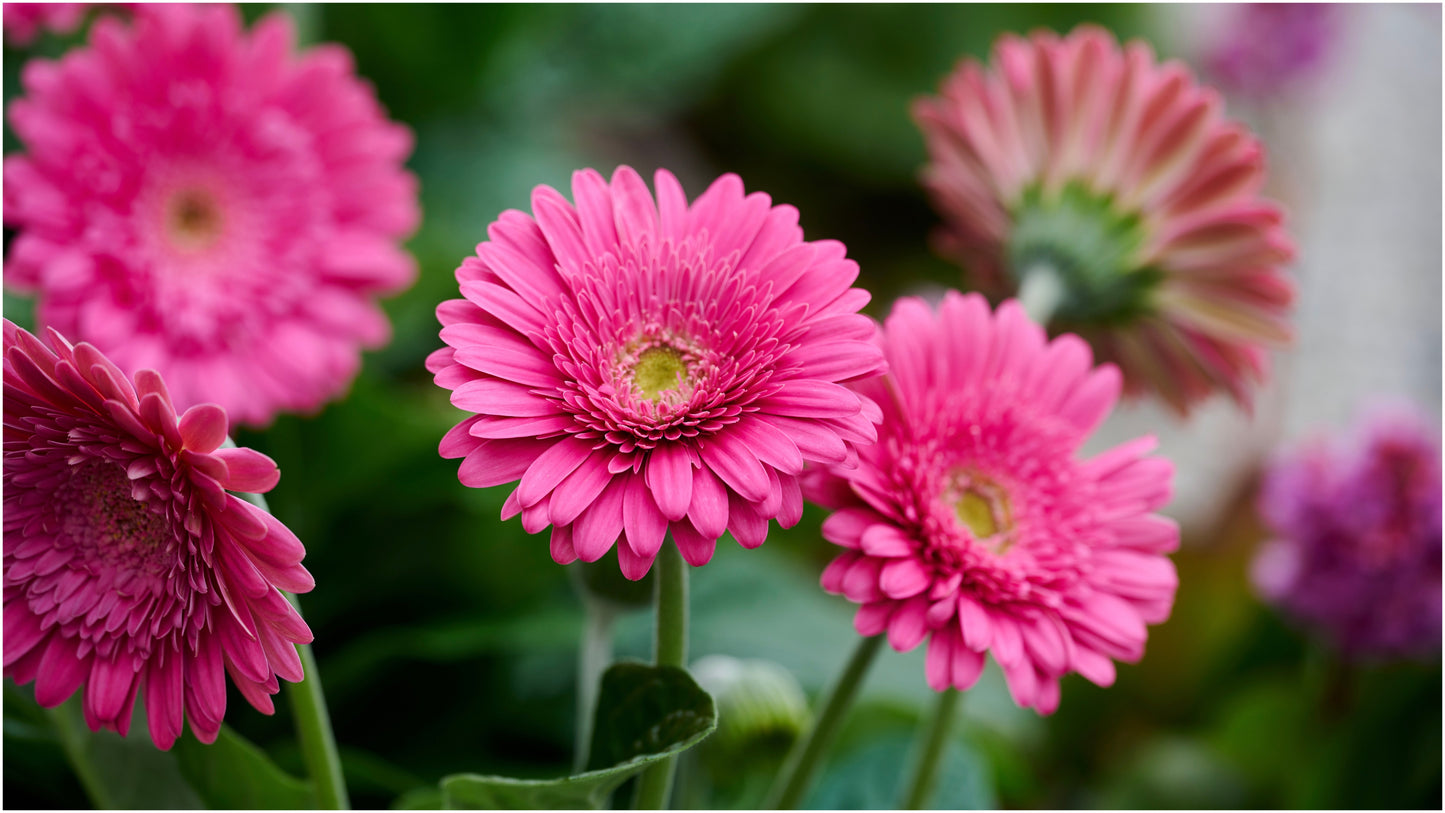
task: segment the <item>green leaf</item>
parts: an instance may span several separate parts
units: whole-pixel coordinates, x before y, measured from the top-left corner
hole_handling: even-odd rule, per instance
[[[716,729],[717,718],[714,701],[683,669],[667,666],[658,667],[635,662],[619,662],[603,675],[588,772],[546,781],[466,774],[445,777],[441,782],[444,807],[452,809],[600,809],[606,806],[609,796],[627,780],[653,764],[694,746]]]
[[[109,730],[90,731],[83,717],[82,699],[78,694],[49,714],[67,756],[92,802],[99,808],[116,809],[198,809],[203,802],[186,783],[172,754],[158,750],[149,738],[144,714],[137,705],[128,737],[124,738]]]
[[[285,809],[314,808],[316,804],[314,791],[310,783],[289,775],[276,766],[264,752],[228,727],[223,726],[215,742],[207,746],[188,734],[177,742],[173,749],[181,772],[209,809]]]
[[[898,805],[914,754],[915,743],[911,734],[900,733],[879,738],[830,765],[807,800],[806,809],[893,809]],[[992,809],[998,806],[988,765],[976,751],[956,739],[947,745],[940,764],[935,793],[927,806],[933,809]]]

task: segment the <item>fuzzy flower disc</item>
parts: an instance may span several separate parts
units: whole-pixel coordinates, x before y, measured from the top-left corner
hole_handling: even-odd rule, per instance
[[[1023,39],[1008,34],[998,41],[989,67],[967,59],[944,82],[940,96],[920,100],[913,109],[932,158],[923,180],[946,222],[939,245],[966,266],[990,296],[1014,295],[1033,281],[1057,290],[1056,326],[1087,338],[1101,360],[1117,363],[1131,392],[1154,391],[1181,413],[1213,392],[1224,391],[1245,406],[1267,372],[1267,348],[1292,338],[1287,316],[1294,288],[1281,269],[1294,256],[1279,207],[1258,195],[1264,180],[1263,148],[1244,127],[1222,116],[1219,94],[1198,84],[1180,62],[1157,63],[1150,47],[1138,41],[1121,48],[1108,31],[1084,25],[1062,39],[1044,31]]]
[[[738,177],[725,174],[691,205],[671,173],[657,171],[655,199],[637,172],[622,166],[609,182],[592,169],[573,174],[574,205],[548,186],[533,191],[533,215],[510,210],[488,228],[489,239],[456,271],[463,297],[438,306],[444,346],[427,363],[456,406],[472,414],[443,438],[442,456],[463,459],[458,476],[467,486],[486,487],[521,480],[504,507],[504,518],[518,514],[530,534],[552,525],[551,552],[557,562],[596,561],[616,544],[622,570],[632,580],[645,575],[669,531],[689,564],[706,564],[725,530],[750,549],[763,543],[770,518],[790,527],[802,514],[798,476],[806,462],[842,463],[855,458],[854,445],[875,440],[876,404],[838,383],[882,372],[881,352],[869,341],[875,325],[858,311],[869,295],[850,286],[859,272],[835,241],[803,242],[797,211],[757,192],[747,196]]]
[[[389,324],[374,298],[406,288],[415,276],[414,261],[397,244],[418,222],[415,179],[401,166],[412,146],[409,130],[386,119],[370,88],[354,75],[349,52],[336,45],[295,53],[293,25],[285,14],[272,14],[247,33],[232,5],[151,7],[130,26],[108,17],[93,25],[88,44],[57,61],[33,60],[22,71],[25,96],[11,104],[10,121],[26,152],[4,159],[4,223],[20,232],[5,258],[6,285],[38,296],[38,321],[100,348],[125,370],[151,368],[163,372],[180,407],[218,401],[235,421],[264,426],[280,411],[314,410],[346,389],[359,367],[361,348],[379,346],[389,335]]]
[[[1059,704],[1059,678],[1071,670],[1102,686],[1115,679],[1113,660],[1135,661],[1143,654],[1147,625],[1164,621],[1171,609],[1178,578],[1166,554],[1178,547],[1176,524],[1152,512],[1168,501],[1173,468],[1166,459],[1144,457],[1155,441],[1144,437],[1084,460],[1079,448],[1115,404],[1121,380],[1113,366],[1093,367],[1088,345],[1071,334],[1049,341],[1013,301],[992,314],[981,295],[949,293],[937,311],[914,297],[897,302],[880,338],[891,371],[887,376],[854,385],[883,408],[879,443],[860,450],[857,468],[828,467],[804,478],[807,497],[837,511],[822,525],[825,538],[845,549],[821,576],[824,588],[860,604],[854,625],[862,635],[887,634],[891,646],[902,652],[928,640],[927,680],[935,690],[971,687],[989,651],[1002,668],[1016,703],[1049,714]]]
[[[214,404],[195,405],[178,416],[160,375],[144,369],[132,381],[90,344],[71,345],[52,329],[47,344],[4,321],[4,530],[3,557],[4,673],[21,685],[33,681],[40,705],[55,707],[83,687],[84,713],[92,731],[103,727],[127,734],[136,698],[142,693],[152,741],[167,750],[181,733],[184,718],[201,741],[214,741],[226,708],[226,673],[252,705],[269,715],[280,677],[295,682],[304,677],[295,644],[310,642],[310,630],[279,590],[306,592],[315,584],[300,562],[305,551],[294,535],[268,513],[227,492],[268,492],[280,476],[272,459],[246,448],[220,448],[228,430],[225,412]]]

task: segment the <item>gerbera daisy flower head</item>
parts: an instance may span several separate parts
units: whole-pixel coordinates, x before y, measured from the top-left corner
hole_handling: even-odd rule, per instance
[[[1121,48],[1110,33],[1086,24],[1062,39],[1044,31],[1025,39],[1007,34],[997,42],[990,67],[967,59],[944,81],[940,96],[918,101],[913,109],[931,156],[923,182],[946,221],[939,238],[940,249],[966,265],[979,287],[995,298],[1027,291],[1054,306],[1052,327],[1075,332],[1090,342],[1097,356],[1120,366],[1129,392],[1154,391],[1180,413],[1217,390],[1248,407],[1253,386],[1267,377],[1267,347],[1291,339],[1287,314],[1294,288],[1281,269],[1294,256],[1279,207],[1258,196],[1264,179],[1263,148],[1244,127],[1223,117],[1219,95],[1197,84],[1185,66],[1173,61],[1158,64],[1149,46],[1137,41]]]
[[[1261,513],[1276,536],[1256,556],[1252,576],[1259,593],[1293,620],[1318,632],[1343,654],[1353,658],[1393,658],[1426,655],[1439,651],[1442,626],[1441,590],[1442,540],[1439,424],[1405,401],[1374,404],[1350,432],[1316,437],[1279,455],[1267,469],[1259,503]]]
[[[92,731],[104,727],[127,735],[136,698],[143,696],[151,739],[163,750],[174,744],[186,718],[198,740],[214,741],[226,708],[226,674],[253,706],[270,715],[279,678],[298,682],[304,677],[295,645],[311,641],[310,630],[280,591],[306,592],[315,584],[300,562],[305,550],[294,535],[268,513],[227,492],[268,492],[280,476],[273,460],[249,448],[223,448],[227,430],[226,413],[215,404],[196,404],[178,416],[164,382],[156,372],[142,369],[132,380],[91,344],[71,344],[51,329],[46,342],[4,321],[4,530],[3,553],[4,673],[20,684],[35,682],[35,697],[43,707],[57,706],[83,687],[84,715]]]
[[[936,311],[915,297],[898,300],[880,336],[890,374],[853,385],[881,405],[883,416],[878,444],[860,450],[856,468],[824,467],[805,475],[805,496],[836,511],[822,524],[825,538],[845,549],[823,572],[822,587],[859,604],[854,627],[864,636],[886,633],[893,649],[908,651],[927,639],[927,682],[935,690],[971,688],[991,651],[1018,705],[1051,714],[1060,700],[1059,678],[1074,671],[1105,687],[1115,679],[1114,660],[1134,661],[1143,655],[1147,625],[1163,622],[1170,612],[1178,578],[1166,554],[1178,547],[1178,526],[1154,512],[1170,498],[1172,463],[1147,455],[1155,440],[1143,437],[1087,459],[1079,448],[1116,403],[1121,377],[1112,365],[1093,366],[1087,344],[1067,334],[1050,341],[1012,300],[992,313],[981,295],[949,292]]]
[[[238,422],[264,426],[280,411],[313,411],[345,389],[359,368],[361,348],[378,346],[388,338],[389,324],[374,299],[408,286],[416,274],[413,259],[397,245],[418,223],[416,181],[402,166],[412,144],[407,128],[387,120],[370,87],[356,77],[347,50],[327,44],[297,55],[290,17],[275,12],[247,32],[235,7],[225,4],[147,8],[130,26],[110,17],[93,25],[87,45],[56,61],[30,60],[21,75],[26,94],[11,104],[10,121],[26,152],[4,159],[4,222],[19,232],[5,260],[5,282],[17,291],[37,294],[37,321],[99,348],[125,370],[153,368],[164,374],[179,407],[216,401]]]
[[[461,459],[460,481],[477,488],[521,480],[504,505],[503,518],[520,514],[524,529],[534,534],[551,525],[551,554],[558,563],[598,560],[616,541],[621,570],[632,580],[645,575],[669,532],[686,561],[695,566],[708,562],[725,530],[750,549],[764,543],[770,518],[790,527],[802,514],[798,475],[807,461],[839,463],[855,459],[855,445],[875,440],[876,404],[839,383],[881,373],[882,353],[869,341],[876,326],[857,310],[868,301],[868,292],[850,287],[859,271],[837,241],[804,242],[796,210],[757,192],[747,195],[736,175],[723,175],[690,205],[677,179],[664,169],[655,173],[656,198],[636,171],[621,166],[609,182],[592,169],[573,174],[574,204],[546,185],[533,191],[532,214],[505,211],[457,273],[462,296],[438,306],[443,346],[426,363],[455,406],[471,413],[440,442],[442,456]]]

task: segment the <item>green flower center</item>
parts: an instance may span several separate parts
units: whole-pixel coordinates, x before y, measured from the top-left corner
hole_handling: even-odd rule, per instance
[[[665,391],[679,389],[690,382],[687,365],[681,353],[670,345],[661,344],[644,350],[639,356],[633,370],[633,383],[648,398],[654,401],[659,400]]]
[[[944,497],[953,508],[958,521],[968,529],[975,540],[984,545],[996,554],[1003,554],[1013,543],[1014,526],[1011,503],[1005,489],[987,479],[960,473]]]
[[[1060,193],[1047,194],[1038,186],[1027,191],[1013,208],[1014,226],[1004,250],[1010,270],[1020,287],[1030,275],[1045,273],[1053,275],[1058,292],[1057,316],[1064,321],[1095,323],[1127,322],[1150,310],[1151,295],[1162,278],[1162,272],[1141,264],[1139,256],[1146,235],[1138,214],[1118,212],[1110,196],[1097,194],[1078,184],[1069,184]]]

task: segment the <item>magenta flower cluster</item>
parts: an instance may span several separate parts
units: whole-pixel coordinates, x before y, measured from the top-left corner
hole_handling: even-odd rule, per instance
[[[1406,403],[1379,404],[1347,435],[1316,438],[1280,456],[1267,473],[1259,508],[1276,536],[1256,557],[1252,576],[1261,595],[1293,619],[1317,631],[1342,652],[1355,657],[1423,656],[1439,651],[1441,639],[1442,489],[1439,425]]]

